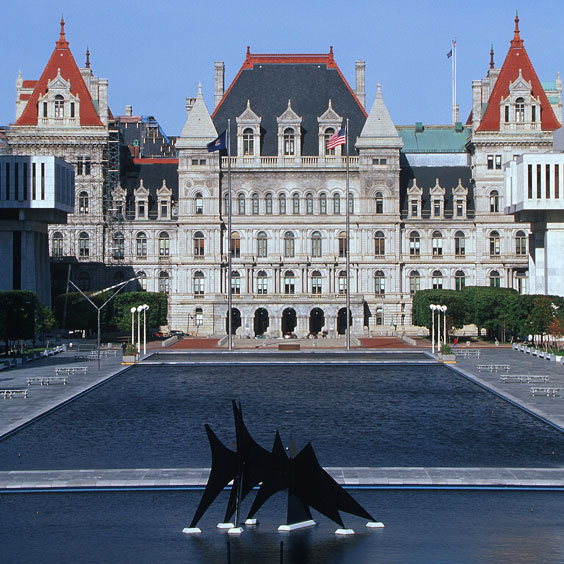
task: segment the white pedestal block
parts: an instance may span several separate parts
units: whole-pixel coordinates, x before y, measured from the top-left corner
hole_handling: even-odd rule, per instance
[[[227,531],[229,535],[239,535],[243,533],[243,531],[242,527],[232,527]]]
[[[302,522],[285,525],[281,525],[277,528],[279,532],[289,532],[300,529],[315,526],[316,522],[312,520]]]
[[[386,526],[381,522],[367,522],[366,527],[369,528],[383,528]]]
[[[234,528],[234,524],[232,523],[218,523],[217,528],[220,529],[229,529]]]
[[[258,525],[258,520],[256,519],[246,519],[245,524],[247,526],[254,526]]]
[[[191,528],[187,527],[182,530],[183,533],[188,534],[199,534],[201,533],[201,529],[197,527],[193,527]]]
[[[340,528],[335,531],[335,534],[341,536],[345,536],[354,535],[355,533],[353,529],[344,529]]]

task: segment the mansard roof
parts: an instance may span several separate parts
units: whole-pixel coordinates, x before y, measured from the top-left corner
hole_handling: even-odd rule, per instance
[[[247,56],[241,68],[212,115],[216,129],[221,134],[227,127],[227,120],[232,119],[231,151],[235,156],[237,148],[235,131],[236,119],[245,109],[249,100],[255,114],[261,118],[261,155],[272,156],[278,154],[278,127],[277,118],[287,110],[289,100],[295,113],[302,118],[301,129],[302,155],[317,156],[319,148],[319,127],[318,118],[327,111],[330,99],[335,112],[344,119],[349,119],[349,145],[352,153],[355,139],[360,133],[366,119],[366,113],[334,61],[332,47],[328,54],[264,54],[252,54],[247,47]]]
[[[499,131],[500,123],[499,102],[509,96],[509,87],[521,74],[524,80],[530,83],[532,88],[532,95],[536,98],[540,98],[541,106],[541,130],[546,131],[553,131],[562,127],[556,117],[525,49],[523,41],[520,37],[519,28],[519,19],[516,15],[514,37],[511,41],[509,50],[489,99],[487,107],[477,131]]]
[[[60,35],[53,52],[39,80],[35,83],[33,92],[30,97],[23,112],[16,122],[17,126],[38,125],[38,98],[47,91],[49,82],[60,74],[66,81],[70,83],[71,93],[80,99],[80,126],[103,126],[94,106],[90,93],[83,79],[80,71],[70,50],[68,42],[65,37],[64,27],[65,23],[61,18],[61,26]],[[34,81],[24,81],[24,84],[32,85]]]

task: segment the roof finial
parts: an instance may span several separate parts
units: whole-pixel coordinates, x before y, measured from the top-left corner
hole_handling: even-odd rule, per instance
[[[65,37],[65,33],[64,29],[65,23],[63,13],[61,16],[60,24],[61,28],[60,33],[60,38],[64,38]]]
[[[519,35],[519,23],[518,10],[516,10],[515,23],[515,34]]]
[[[64,18],[62,14],[61,16],[60,25],[61,27],[60,32],[60,36],[57,42],[57,47],[61,48],[65,48],[68,47],[68,42],[66,41],[64,28],[65,24]]]
[[[496,68],[495,67],[494,62],[494,53],[493,44],[491,44],[490,57],[490,64],[489,68],[492,69]]]
[[[514,37],[511,42],[511,46],[514,47],[523,47],[523,42],[521,38],[520,37],[518,12],[516,10],[515,23]]]
[[[86,54],[86,63],[85,65],[89,70],[90,66],[90,54],[88,46],[87,45]]]
[[[333,57],[333,47],[331,44],[330,49],[329,55],[332,59]]]
[[[381,85],[379,80],[377,83],[377,94],[381,94]]]
[[[250,47],[251,46],[247,45],[246,50],[246,56],[249,57],[250,57]]]

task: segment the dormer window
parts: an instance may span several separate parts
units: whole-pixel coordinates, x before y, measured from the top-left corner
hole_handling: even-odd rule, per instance
[[[54,99],[54,106],[55,112],[54,114],[55,118],[63,118],[64,116],[64,99],[62,95],[56,95]]]
[[[295,156],[295,134],[293,128],[287,128],[284,132],[284,156]]]
[[[327,147],[327,142],[328,144],[330,138],[335,132],[336,131],[332,128],[328,128],[325,130],[324,139],[325,155],[330,156],[334,156],[335,154],[335,148],[329,149]]]

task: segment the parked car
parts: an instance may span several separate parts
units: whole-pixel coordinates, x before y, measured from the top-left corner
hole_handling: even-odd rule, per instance
[[[186,335],[184,331],[178,330],[171,330],[170,333],[171,336],[175,336],[182,337]]]
[[[153,338],[158,340],[162,340],[166,339],[171,336],[170,333],[163,331],[158,331],[153,334]]]

